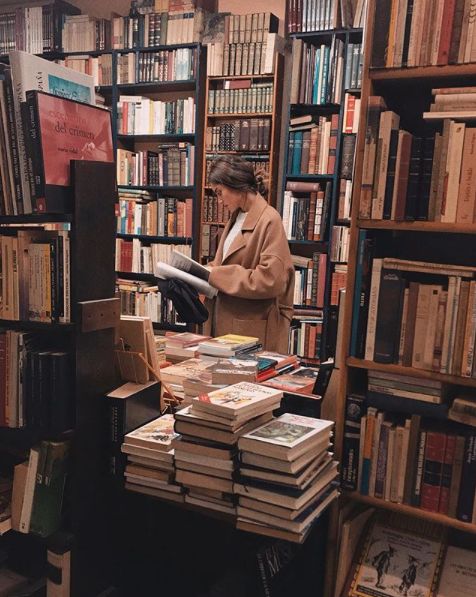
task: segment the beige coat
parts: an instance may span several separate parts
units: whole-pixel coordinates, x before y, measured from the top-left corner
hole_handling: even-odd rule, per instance
[[[247,212],[241,231],[233,241],[225,258],[223,260],[223,243],[234,222],[234,217],[228,222],[222,235],[212,267],[209,282],[220,291],[215,299],[206,303],[210,316],[204,327],[204,333],[216,336],[232,333],[259,337],[265,349],[286,353],[288,349],[288,334],[293,311],[294,279],[294,270],[281,218],[275,209],[270,206],[260,195],[249,195],[246,206]]]

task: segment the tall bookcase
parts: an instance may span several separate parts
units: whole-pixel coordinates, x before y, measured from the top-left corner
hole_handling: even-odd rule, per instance
[[[355,133],[348,135],[344,132],[346,109],[345,97],[349,94],[356,98],[360,97],[360,88],[347,86],[345,72],[351,68],[351,61],[355,59],[350,52],[352,43],[356,46],[362,43],[363,29],[327,29],[320,31],[304,31],[290,34],[293,44],[293,56],[295,55],[297,40],[318,50],[323,47],[334,48],[337,39],[342,43],[342,69],[334,73],[335,81],[333,95],[339,90],[340,98],[338,103],[318,100],[318,103],[308,103],[309,98],[305,98],[305,102],[293,102],[292,93],[288,109],[286,154],[284,158],[284,169],[283,192],[290,191],[296,201],[294,213],[285,200],[281,208],[292,254],[301,257],[301,265],[295,267],[308,274],[308,278],[303,278],[303,290],[311,287],[311,270],[305,262],[311,263],[315,254],[325,255],[325,265],[314,259],[318,275],[313,270],[312,291],[318,300],[310,300],[294,305],[297,317],[291,330],[290,351],[296,351],[311,364],[320,362],[335,355],[339,308],[339,290],[345,287],[346,258],[338,255],[346,243],[343,239],[348,233],[349,219],[339,214],[339,202],[343,201],[340,191],[343,174],[343,162],[345,157],[347,170],[351,171],[354,158],[352,148],[349,155],[343,156],[346,135],[355,137]],[[306,173],[296,172],[293,130],[289,125],[292,118],[309,116],[315,124],[322,117],[336,124],[330,135],[334,165],[332,173]],[[323,204],[320,209],[322,221],[320,228],[319,240],[309,240],[312,230],[307,235],[311,211],[310,196],[318,191],[323,193]],[[301,73],[294,73],[294,58],[290,82],[291,88],[301,79],[308,77],[313,65],[301,66]],[[300,221],[304,221],[306,239],[298,238],[292,231],[299,227]],[[333,279],[339,266],[343,266],[344,280],[333,286]],[[317,328],[313,340],[309,331],[312,326]],[[299,157],[297,170],[302,165]],[[338,68],[336,59],[332,68]],[[352,176],[346,175],[351,184]],[[311,342],[314,349],[310,349]]]
[[[13,464],[28,458],[29,449],[42,439],[71,441],[71,451],[64,502],[64,523],[60,529],[72,538],[71,579],[71,596],[96,595],[107,583],[107,543],[106,516],[108,504],[106,498],[105,472],[107,465],[103,448],[105,418],[103,395],[115,385],[114,355],[115,329],[119,320],[119,301],[114,297],[115,167],[109,163],[78,161],[72,163],[72,191],[74,198],[74,212],[69,214],[38,214],[0,218],[0,232],[36,228],[47,223],[68,226],[70,239],[71,323],[43,323],[27,321],[0,320],[2,330],[18,330],[37,333],[45,343],[49,341],[67,351],[72,357],[71,396],[63,394],[61,398],[65,405],[71,399],[74,412],[74,427],[58,435],[37,427],[0,428],[0,456],[4,465],[8,454]],[[49,540],[30,534],[23,534],[10,529],[0,540],[0,544],[9,553],[11,564],[43,576],[46,572],[46,549]]]
[[[275,207],[277,199],[280,135],[280,123],[279,118],[282,111],[282,93],[281,82],[283,78],[284,56],[276,52],[274,62],[273,74],[262,74],[207,76],[205,90],[204,136],[202,148],[202,179],[199,216],[200,220],[200,240],[198,251],[200,259],[205,262],[213,258],[222,231],[229,218],[225,214],[219,215],[218,201],[207,184],[207,163],[223,155],[240,155],[255,165],[255,169],[265,169],[269,176],[269,188],[268,201]],[[250,130],[255,123],[262,128],[264,120],[269,123],[269,144],[267,148],[255,148],[252,140],[247,141],[251,147],[243,148],[235,144],[232,149],[209,148],[212,140],[212,128],[221,129],[221,138],[230,136],[224,131],[227,126],[235,127],[236,121],[248,123]],[[267,110],[261,112],[256,110],[250,111],[247,99],[241,100],[244,109],[232,111],[231,105],[224,102],[219,108],[220,99],[215,104],[214,110],[212,96],[219,98],[219,93],[228,89],[231,91],[235,88],[229,86],[235,84],[238,92],[241,82],[251,84],[245,91],[250,91],[253,86],[268,85],[272,87],[270,96],[271,104]],[[224,146],[217,139],[215,145]],[[256,144],[260,133],[256,132]]]
[[[400,117],[399,128],[411,133],[414,139],[442,133],[443,119],[428,123],[422,118],[432,102],[432,88],[467,87],[472,85],[476,71],[475,63],[431,65],[407,67],[375,67],[371,57],[387,58],[387,51],[380,53],[383,47],[388,48],[388,30],[380,17],[382,8],[389,25],[391,3],[385,2],[385,9],[375,0],[370,0],[366,32],[361,111],[361,124],[358,135],[351,224],[347,294],[345,307],[341,359],[341,375],[338,393],[336,428],[336,450],[345,470],[349,463],[347,451],[351,449],[346,439],[346,424],[354,420],[349,395],[362,396],[369,401],[369,372],[408,376],[423,387],[431,380],[445,384],[450,395],[468,391],[475,395],[476,381],[474,375],[462,376],[459,370],[442,374],[441,369],[416,367],[414,360],[404,365],[401,361],[401,352],[386,362],[374,352],[374,359],[355,356],[355,340],[366,341],[366,327],[357,327],[362,308],[368,306],[368,319],[381,317],[381,302],[372,309],[369,295],[375,287],[366,271],[372,270],[373,260],[382,258],[454,265],[476,269],[476,254],[474,248],[476,229],[474,221],[469,223],[441,221],[440,217],[430,218],[427,204],[421,212],[409,210],[400,218],[389,212],[380,219],[365,214],[369,182],[368,146],[379,141],[374,137],[379,114],[379,102],[371,98],[382,97],[387,105],[380,110],[391,110]],[[343,500],[363,503],[374,507],[401,513],[446,526],[450,536],[458,536],[462,544],[475,545],[476,524],[459,519],[439,509],[423,508],[407,498],[393,500],[365,494],[358,476],[355,489],[343,489]],[[474,428],[456,424],[443,415],[439,404],[420,405],[416,401],[410,411],[404,408],[404,399],[389,396],[381,401],[378,410],[387,413],[389,422],[406,420],[416,413],[421,416],[420,434],[416,436],[421,455],[408,452],[407,461],[422,459],[423,483],[428,455],[421,430],[468,438],[474,435]],[[434,173],[423,168],[425,154],[411,151],[406,201],[415,199],[418,206],[425,203],[425,173],[431,177]],[[413,271],[410,279],[422,286],[429,281],[442,286],[444,292],[448,291],[449,275],[431,279]],[[391,164],[392,154],[390,150],[388,173],[401,183],[401,170]],[[404,489],[415,492],[415,478],[404,477]],[[330,544],[331,549],[337,544],[336,512]],[[428,44],[428,36],[437,34],[429,28],[421,31],[423,44]],[[399,310],[397,301],[389,301],[389,319]],[[337,564],[335,551],[328,573],[329,583]],[[372,246],[373,256],[366,262],[365,242]],[[401,318],[396,331],[406,340],[409,332],[401,328]],[[456,120],[471,127],[471,122],[461,114]],[[407,302],[407,312],[403,303],[400,317],[408,317],[410,307]],[[386,331],[389,338],[394,337],[396,329],[389,326]],[[450,477],[454,471],[455,461],[450,460]],[[363,440],[361,435],[354,451],[359,450]],[[415,194],[412,180],[421,185]],[[435,157],[428,164],[435,169]],[[428,327],[436,324],[428,319]],[[448,351],[457,350],[453,344]],[[461,485],[452,490],[459,492]]]

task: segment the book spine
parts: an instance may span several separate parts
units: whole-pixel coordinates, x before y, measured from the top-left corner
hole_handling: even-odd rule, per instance
[[[33,211],[41,211],[41,199],[45,197],[45,185],[41,136],[38,109],[35,92],[26,92],[26,102],[28,118],[25,129],[25,140],[27,144],[28,174],[29,174]]]
[[[447,438],[445,434],[431,431],[427,432],[425,451],[425,458],[423,466],[423,477],[422,481],[420,507],[425,510],[433,512],[438,512],[440,498],[443,468],[444,463]]]
[[[347,397],[346,406],[346,416],[344,426],[344,437],[341,481],[344,488],[351,490],[357,490],[359,456],[360,444],[365,439],[360,437],[361,420],[365,413],[365,402],[363,397],[351,395]]]
[[[458,503],[457,512],[457,518],[462,521],[467,522],[472,522],[473,505],[474,501],[476,485],[476,433],[470,432],[466,438],[463,465]]]

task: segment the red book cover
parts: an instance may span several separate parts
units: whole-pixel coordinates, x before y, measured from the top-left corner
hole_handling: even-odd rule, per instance
[[[444,514],[448,514],[449,510],[450,491],[453,469],[453,463],[455,458],[456,442],[456,435],[448,435],[446,443],[445,455],[443,464],[439,505],[438,511]]]
[[[27,91],[26,96],[30,120],[29,124],[27,149],[34,189],[35,211],[40,212],[66,212],[71,210],[70,173],[70,161],[75,160],[114,162],[111,125],[111,115],[108,110],[45,93],[36,91]]]
[[[327,174],[334,174],[335,166],[336,162],[337,142],[339,123],[339,114],[333,114],[331,118],[331,127],[329,143],[329,154],[327,168]]]
[[[448,65],[449,53],[453,28],[453,24],[455,12],[455,8],[456,0],[446,0],[444,4],[441,33],[440,34],[439,46],[438,50],[437,65]]]
[[[443,467],[445,456],[447,436],[443,433],[429,431],[426,436],[425,457],[423,467],[423,477],[422,482],[420,507],[425,510],[438,513],[439,507]]]
[[[351,94],[347,94],[347,103],[345,123],[344,133],[353,133],[353,127],[355,108],[355,100],[356,100],[355,96]]]
[[[317,306],[324,306],[324,298],[326,278],[327,254],[321,253],[319,256],[319,269],[317,291]]]

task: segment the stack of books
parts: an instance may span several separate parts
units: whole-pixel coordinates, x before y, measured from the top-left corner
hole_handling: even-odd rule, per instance
[[[308,534],[313,522],[338,495],[337,484],[337,464],[328,450],[333,426],[332,422],[287,413],[243,435],[238,442],[240,453],[240,482],[235,483],[234,490],[239,495],[237,528],[260,534],[302,543]]]
[[[178,436],[174,431],[174,415],[166,414],[150,422],[127,434],[124,439],[121,449],[127,456],[127,463],[125,471],[125,489],[177,502],[183,502],[182,488],[174,482],[174,451],[171,444],[172,440]]]
[[[211,337],[189,332],[183,332],[181,333],[167,333],[165,341],[165,353],[168,361],[174,363],[179,363],[186,360],[194,358],[198,355],[198,343],[207,340]]]
[[[201,360],[198,358],[191,358],[178,363],[174,364],[164,368],[161,373],[162,381],[168,384],[171,389],[177,398],[184,399],[184,382],[190,378],[194,378],[211,367],[212,363],[209,361]]]
[[[256,351],[260,348],[259,338],[232,334],[225,335],[206,340],[198,344],[198,351],[201,358],[208,360],[218,360],[219,358],[238,357],[244,354]]]
[[[174,442],[175,451],[176,480],[189,490],[185,500],[196,505],[234,515],[235,509],[232,501],[233,491],[233,474],[235,466],[236,445],[240,436],[271,420],[273,410],[279,407],[282,396],[281,391],[246,382],[242,382],[194,398],[191,406],[175,413],[175,431],[181,434],[180,440]]]

